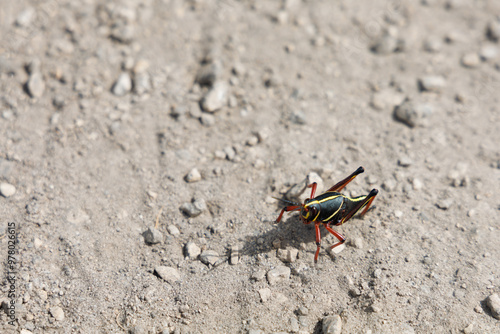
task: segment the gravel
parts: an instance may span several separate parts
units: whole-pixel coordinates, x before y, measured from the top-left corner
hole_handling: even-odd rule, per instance
[[[184,252],[185,256],[192,260],[197,259],[200,254],[201,254],[201,250],[194,242],[190,241],[186,243],[184,247]]]
[[[147,244],[157,244],[162,242],[163,240],[163,234],[157,229],[153,227],[149,227],[143,234],[144,239]]]
[[[211,265],[214,266],[218,262],[220,258],[219,254],[215,251],[211,250],[204,250],[200,255],[199,257],[201,262],[207,265]]]
[[[421,90],[424,91],[441,92],[442,90],[446,85],[446,81],[444,77],[436,75],[431,75],[433,76],[426,76],[419,79],[419,85]]]
[[[43,78],[43,76],[40,72],[36,72],[31,74],[26,84],[26,88],[30,96],[34,98],[41,98],[45,90],[45,82]]]
[[[158,276],[167,282],[171,284],[175,283],[181,279],[181,276],[178,270],[172,267],[164,266],[156,266],[154,270]]]
[[[476,53],[467,53],[462,57],[461,62],[462,65],[468,68],[474,68],[480,65],[480,58],[478,54]]]
[[[7,198],[13,196],[16,192],[16,187],[13,185],[8,183],[2,182],[4,183],[0,183],[0,195],[1,195]]]
[[[207,210],[207,206],[205,200],[201,198],[193,198],[191,203],[185,203],[181,205],[180,210],[184,213],[189,217],[194,217],[198,216],[202,213]]]
[[[185,176],[185,180],[189,183],[197,182],[201,180],[202,178],[200,173],[197,168],[194,168],[189,171],[189,173]]]
[[[288,279],[289,278],[291,273],[291,269],[289,267],[283,266],[279,266],[267,272],[267,279],[270,285],[274,285],[278,283],[280,281],[284,279]]]
[[[328,316],[323,318],[322,323],[322,333],[327,334],[340,334],[342,329],[342,321],[339,315],[331,315],[333,316]]]
[[[125,72],[122,72],[114,84],[112,88],[112,93],[117,96],[122,96],[130,92],[132,88],[132,80],[129,73]]]
[[[261,302],[265,303],[266,302],[271,298],[271,289],[267,288],[263,288],[258,291],[260,296]]]
[[[487,297],[486,302],[487,305],[490,309],[493,316],[494,317],[499,320],[500,320],[500,297],[499,295],[495,293]]]
[[[405,100],[404,102],[395,108],[394,114],[394,118],[399,121],[407,125],[412,128],[418,126],[426,126],[427,124],[426,119],[433,113],[431,106],[427,104],[423,104],[414,102],[409,100]]]
[[[298,250],[294,248],[290,248],[288,249],[278,249],[277,254],[278,258],[282,261],[286,263],[290,263],[295,262],[298,256]]]
[[[200,104],[204,112],[214,112],[222,108],[227,105],[228,97],[228,86],[226,82],[219,81],[213,85],[213,86],[202,99]]]
[[[49,311],[53,318],[57,321],[63,321],[65,317],[64,312],[62,308],[58,306],[57,306],[49,308]]]

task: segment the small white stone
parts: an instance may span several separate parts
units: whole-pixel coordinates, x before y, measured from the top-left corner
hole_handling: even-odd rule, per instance
[[[480,58],[478,54],[476,53],[468,53],[463,56],[461,60],[462,65],[469,68],[473,68],[477,67],[480,63]]]
[[[112,91],[113,94],[117,96],[122,96],[126,94],[131,91],[132,87],[132,80],[130,76],[127,72],[122,72],[113,86]]]
[[[298,256],[298,250],[294,248],[289,248],[291,249],[278,249],[277,254],[278,258],[282,261],[286,263],[290,263],[295,262]]]
[[[193,260],[197,258],[200,255],[201,251],[200,247],[197,246],[194,242],[190,241],[186,243],[186,244],[184,247],[184,253],[186,256],[187,257]]]
[[[338,315],[334,315],[332,316],[328,316],[324,318],[323,317],[322,326],[323,332],[321,333],[328,334],[340,334],[342,329],[342,321],[340,316]]]
[[[200,261],[208,265],[215,265],[220,258],[219,254],[215,251],[211,250],[204,250],[200,255]]]
[[[202,178],[200,173],[197,168],[193,168],[185,177],[185,180],[190,183],[200,181]]]
[[[8,183],[0,183],[0,194],[6,198],[14,195],[16,191],[16,187]]]
[[[155,271],[159,277],[171,284],[175,282],[180,280],[181,276],[177,269],[171,267],[163,266],[156,266]]]
[[[174,225],[170,225],[167,227],[167,231],[173,236],[176,236],[180,234],[180,232],[178,228]]]
[[[272,294],[270,289],[268,288],[263,288],[258,291],[262,302],[264,303],[268,301],[271,297]]]
[[[65,317],[64,314],[64,312],[62,308],[58,306],[54,306],[56,307],[51,307],[49,310],[50,314],[53,316],[56,321],[63,321]]]
[[[486,303],[490,309],[493,316],[494,317],[499,320],[500,320],[500,296],[496,293],[491,295],[486,299]]]
[[[289,267],[283,266],[278,266],[278,267],[272,270],[268,271],[267,276],[268,281],[270,285],[274,285],[275,284],[279,281],[283,279],[287,279],[289,278],[291,273],[291,269]]]
[[[423,184],[421,180],[417,178],[414,178],[412,182],[413,189],[416,190],[421,190],[423,188]]]
[[[41,73],[40,72],[36,72],[31,74],[26,85],[26,87],[31,97],[38,98],[42,96],[45,89],[45,82]]]
[[[329,248],[331,253],[335,254],[339,254],[341,252],[345,249],[345,243],[344,243],[342,244],[341,244],[337,246],[332,249]]]

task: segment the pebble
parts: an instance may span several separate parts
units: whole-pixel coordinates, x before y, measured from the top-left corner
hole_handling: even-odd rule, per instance
[[[488,44],[489,45],[483,45],[480,50],[479,53],[480,56],[482,60],[487,61],[493,60],[493,59],[497,58],[498,54],[498,49],[496,46]]]
[[[132,80],[130,76],[127,72],[122,72],[114,84],[112,88],[112,93],[117,96],[122,96],[126,94],[131,91],[132,87]]]
[[[227,147],[224,147],[223,151],[225,154],[225,158],[230,161],[232,161],[234,160],[236,156],[236,152],[233,147],[229,146],[225,146]]]
[[[298,315],[307,316],[309,314],[309,310],[306,307],[302,306],[298,308],[297,313]]]
[[[151,79],[149,74],[145,72],[143,73],[139,73],[134,75],[134,83],[133,88],[134,86],[134,92],[139,95],[143,95],[151,90]]]
[[[228,95],[228,85],[224,82],[220,81],[215,83],[205,96],[201,99],[201,106],[204,111],[209,112],[214,112],[218,110],[227,105]]]
[[[496,20],[488,23],[487,28],[487,37],[491,40],[495,42],[496,42],[500,41],[500,21]]]
[[[424,50],[428,52],[435,53],[441,51],[443,44],[442,40],[440,38],[436,37],[428,37],[424,42]]]
[[[263,288],[258,291],[262,302],[264,303],[268,301],[271,297],[271,289],[267,288]]]
[[[248,334],[265,334],[265,332],[261,330],[255,329],[249,329],[248,332]]]
[[[393,179],[386,179],[382,184],[382,188],[387,191],[393,191],[396,187],[397,185],[395,180]]]
[[[135,36],[135,29],[133,25],[117,24],[112,30],[110,36],[113,39],[121,43],[128,44],[132,42],[134,40]]]
[[[186,243],[184,247],[184,255],[190,259],[193,260],[197,259],[201,252],[201,249],[192,241],[190,241]]]
[[[200,255],[200,261],[205,264],[214,266],[218,261],[220,257],[218,253],[216,251],[210,250],[204,250]]]
[[[390,90],[382,90],[373,94],[371,101],[371,106],[377,110],[381,110],[392,111],[398,105],[402,103],[405,97],[401,94]]]
[[[266,162],[265,164],[264,160],[258,159],[256,160],[252,163],[252,167],[253,166],[258,169],[262,169],[262,168],[266,167]]]
[[[26,84],[26,88],[30,96],[34,98],[38,98],[42,96],[45,89],[45,83],[42,74],[39,72],[35,72],[30,75],[30,76],[27,83]]]
[[[202,125],[209,127],[213,126],[214,125],[216,120],[214,115],[205,113],[203,113],[200,117],[200,121]]]
[[[36,15],[36,10],[32,7],[27,7],[27,8],[20,12],[16,18],[15,23],[16,26],[21,27],[28,27],[32,22]]]
[[[58,306],[57,306],[49,308],[49,311],[52,316],[57,321],[63,321],[65,317],[64,314],[64,312],[62,308]]]
[[[278,249],[277,254],[278,258],[282,261],[286,263],[294,263],[298,256],[298,250],[294,248],[290,248],[288,249]]]
[[[258,270],[254,272],[253,272],[251,276],[251,280],[252,279],[256,281],[260,281],[263,280],[266,275],[266,272],[263,270]]]
[[[231,265],[235,265],[239,263],[240,261],[240,247],[235,245],[231,247],[229,262]]]
[[[6,198],[13,196],[16,192],[16,189],[14,185],[7,183],[0,183],[0,194]]]
[[[444,210],[448,210],[452,205],[453,203],[453,199],[449,198],[447,199],[441,200],[436,203],[436,206],[440,209]]]
[[[403,156],[398,159],[398,165],[402,167],[408,167],[412,165],[412,160],[407,156]]]
[[[462,330],[464,334],[471,334],[475,331],[473,331],[474,326],[472,322],[471,324],[470,324]]]
[[[345,243],[341,244],[332,249],[331,248],[327,248],[331,254],[338,254],[342,252],[345,248]]]
[[[500,296],[496,293],[491,295],[486,299],[486,303],[487,305],[490,309],[493,316],[494,317],[499,320],[500,320]]]
[[[373,277],[378,279],[379,278],[382,276],[382,270],[379,268],[377,268],[373,273]]]
[[[179,235],[180,233],[179,229],[174,225],[171,225],[167,226],[167,231],[168,231],[170,235],[175,236]]]
[[[154,227],[149,227],[143,234],[144,239],[147,244],[157,244],[162,242],[163,240],[163,233]]]
[[[200,181],[202,178],[200,173],[197,168],[194,168],[189,171],[189,172],[185,177],[185,181],[191,183]]]
[[[413,178],[412,182],[412,186],[414,190],[421,190],[423,188],[423,184],[421,180],[417,178]]]
[[[177,269],[173,268],[174,267],[162,266],[156,266],[154,270],[158,276],[167,282],[171,284],[180,280],[181,276]]]
[[[469,68],[473,68],[477,67],[480,63],[480,58],[478,54],[476,53],[468,53],[463,56],[461,60],[462,65]]]
[[[35,237],[33,241],[34,246],[37,250],[38,249],[43,245],[42,241],[38,238]]]
[[[395,119],[407,125],[412,128],[418,126],[426,126],[425,118],[432,114],[432,107],[427,104],[421,104],[413,102],[409,100],[405,100],[402,104],[398,105],[395,109],[394,114]]]
[[[291,269],[289,267],[283,266],[279,266],[267,272],[267,278],[270,285],[274,285],[279,281],[283,279],[287,279],[289,278],[291,273]]]
[[[359,237],[358,237],[356,238],[355,238],[350,241],[350,245],[358,249],[362,249],[363,247],[363,239]]]
[[[307,123],[307,119],[303,111],[299,110],[296,110],[291,114],[290,119],[293,123],[299,125],[303,125]]]
[[[300,330],[299,322],[298,322],[297,318],[293,317],[292,316],[289,320],[290,325],[290,329],[292,333],[298,333]]]
[[[328,316],[322,319],[322,329],[324,334],[340,334],[342,329],[342,321],[340,316],[339,315],[335,315],[331,316]]]
[[[32,331],[25,329],[21,329],[20,334],[32,334]]]
[[[199,199],[193,198],[192,202],[190,203],[185,203],[181,205],[180,210],[190,217],[195,217],[199,215],[203,212],[207,210],[207,206],[205,200],[200,198]]]
[[[380,39],[376,44],[372,46],[371,51],[378,54],[385,55],[395,52],[398,48],[399,43],[397,39],[394,37],[390,35],[386,35]]]
[[[420,88],[422,91],[441,92],[442,90],[446,85],[446,81],[444,77],[443,76],[435,75],[429,75],[431,76],[426,76],[419,79],[419,84]]]

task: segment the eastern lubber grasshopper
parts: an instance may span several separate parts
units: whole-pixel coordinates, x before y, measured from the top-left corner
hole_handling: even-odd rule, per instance
[[[314,259],[315,264],[317,262],[319,254],[321,242],[320,224],[323,224],[326,230],[335,236],[340,241],[329,247],[332,249],[344,243],[346,238],[331,228],[330,225],[338,226],[343,224],[356,214],[359,210],[364,209],[361,213],[362,216],[367,212],[372,202],[378,193],[378,189],[372,189],[369,194],[351,198],[345,195],[339,193],[342,189],[358,175],[364,172],[364,167],[359,167],[356,171],[343,180],[336,184],[324,193],[316,197],[315,195],[317,184],[313,183],[307,187],[312,188],[310,197],[302,204],[278,198],[277,199],[292,205],[284,207],[276,221],[276,223],[280,222],[285,211],[300,211],[300,216],[304,224],[315,223],[316,242],[317,248]]]

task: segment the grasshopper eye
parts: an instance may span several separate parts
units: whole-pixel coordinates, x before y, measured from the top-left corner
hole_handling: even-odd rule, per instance
[[[311,216],[312,218],[316,217],[316,216],[318,212],[317,208],[315,206],[311,206],[313,207],[310,207]]]

